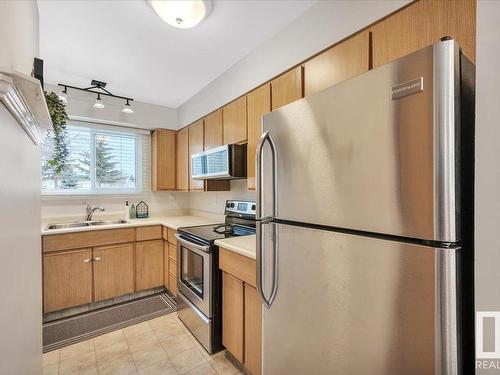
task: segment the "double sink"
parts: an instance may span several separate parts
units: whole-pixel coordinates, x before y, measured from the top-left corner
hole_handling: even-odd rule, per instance
[[[114,225],[125,224],[129,223],[125,220],[106,220],[108,221],[102,220],[104,221],[86,221],[66,223],[55,224],[51,224],[46,227],[47,230],[63,229],[85,227],[96,226]]]

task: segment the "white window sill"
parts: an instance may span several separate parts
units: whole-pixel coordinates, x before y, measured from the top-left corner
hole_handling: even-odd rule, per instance
[[[151,192],[111,192],[109,193],[83,193],[79,194],[75,193],[59,194],[41,193],[41,201],[57,201],[68,200],[70,201],[86,199],[90,200],[111,199],[122,199],[130,197],[138,198],[141,197],[148,198]]]

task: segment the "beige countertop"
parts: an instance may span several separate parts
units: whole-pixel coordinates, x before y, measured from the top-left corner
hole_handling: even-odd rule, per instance
[[[42,224],[41,235],[68,233],[75,232],[121,228],[155,225],[163,225],[175,230],[176,230],[180,227],[185,227],[201,225],[215,224],[224,222],[224,217],[209,217],[211,218],[189,215],[183,215],[179,216],[159,216],[142,219],[132,219],[128,220],[128,223],[122,224],[99,226],[93,226],[73,228],[70,228],[47,230],[46,225],[60,223],[61,221],[46,219]]]
[[[245,236],[233,237],[224,239],[216,240],[215,244],[226,249],[237,253],[244,256],[254,259],[256,259],[256,235]]]

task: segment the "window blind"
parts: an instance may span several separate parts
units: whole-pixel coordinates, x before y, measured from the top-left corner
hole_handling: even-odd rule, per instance
[[[150,191],[150,132],[146,130],[133,129],[72,121],[68,123],[67,130],[62,136],[58,137],[52,132],[48,133],[42,144],[42,193],[49,194],[99,194],[142,193]]]

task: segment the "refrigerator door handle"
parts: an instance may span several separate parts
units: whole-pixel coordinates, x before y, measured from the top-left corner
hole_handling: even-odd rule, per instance
[[[258,221],[268,219],[274,219],[277,214],[277,174],[276,176],[277,168],[277,156],[275,144],[268,130],[262,134],[256,149],[256,180],[257,194],[256,217]],[[265,142],[269,143],[271,153],[272,165],[272,208],[271,215],[268,217],[262,218],[263,192],[263,176],[262,159]]]
[[[263,249],[264,251],[262,232],[262,225],[272,223],[277,214],[277,157],[275,144],[268,131],[265,131],[261,137],[256,150],[256,176],[257,198],[256,212],[257,222],[257,247],[256,251],[257,269],[257,288],[262,304],[269,309],[274,301],[278,287],[278,237],[276,228],[276,224],[273,224],[272,245],[272,271],[273,271],[270,296],[267,298],[263,289],[263,279],[265,271],[263,267]],[[263,149],[266,142],[268,142],[271,150],[272,166],[271,181],[272,179],[272,210],[270,216],[262,217],[263,193],[263,174],[262,161]]]

